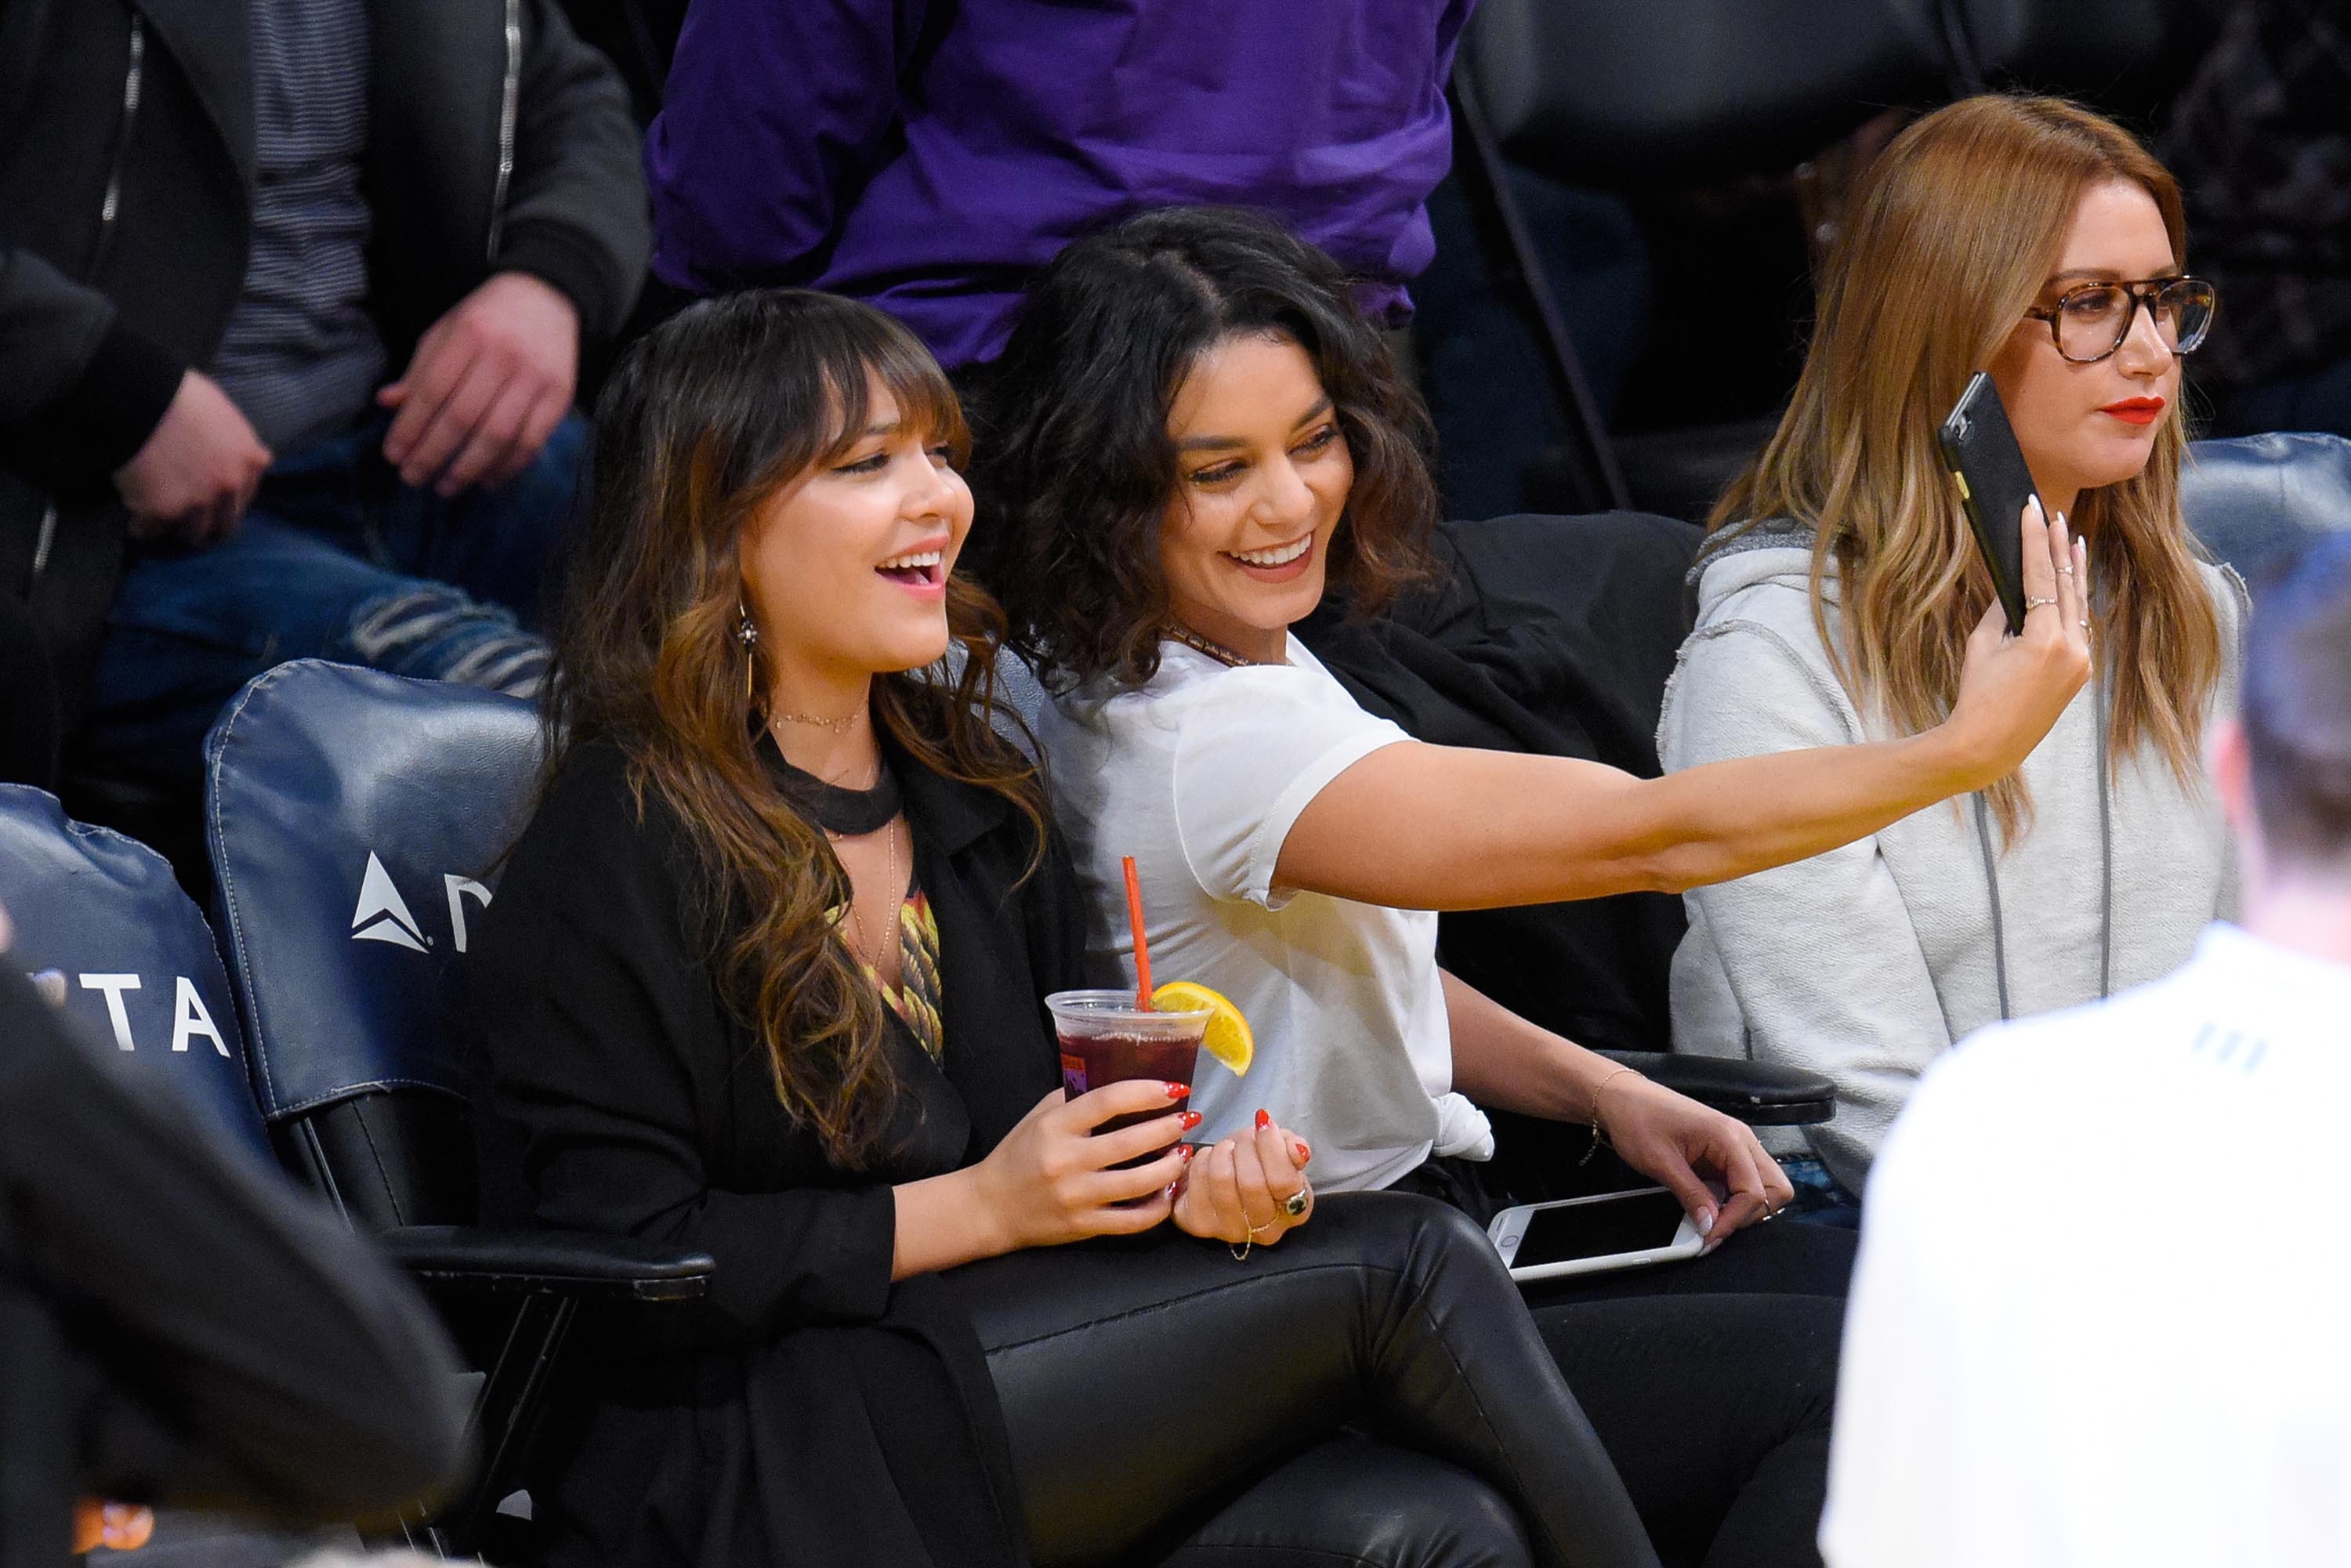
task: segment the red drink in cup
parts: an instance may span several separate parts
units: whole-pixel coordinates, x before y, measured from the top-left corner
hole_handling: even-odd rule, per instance
[[[1113,1082],[1137,1079],[1191,1085],[1202,1039],[1212,1014],[1211,1009],[1138,1010],[1134,990],[1070,990],[1045,998],[1055,1021],[1066,1097],[1071,1098]],[[1144,1122],[1183,1108],[1179,1105],[1115,1117],[1097,1127],[1098,1134]]]

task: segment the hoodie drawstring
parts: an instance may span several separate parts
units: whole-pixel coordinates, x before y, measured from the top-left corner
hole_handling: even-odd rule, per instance
[[[2103,675],[2094,685],[2102,877],[2102,920],[2099,998],[2105,999],[2111,993],[2113,943],[2113,866],[2107,700],[2107,690]],[[2000,1017],[2003,1022],[2011,1019],[2002,908],[1986,797],[1980,791],[1972,797],[1975,820],[1986,871]]]

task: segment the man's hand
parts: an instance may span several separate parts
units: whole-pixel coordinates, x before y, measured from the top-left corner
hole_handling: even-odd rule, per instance
[[[272,458],[242,413],[215,382],[193,370],[186,371],[164,415],[136,455],[114,474],[114,482],[131,514],[130,532],[140,540],[170,537],[196,547],[218,543],[233,534]]]
[[[487,279],[424,332],[402,379],[379,390],[378,403],[398,412],[384,441],[383,455],[411,486],[430,484],[446,497],[476,484],[500,485],[528,465],[571,405],[578,371],[580,330],[577,312],[565,296],[540,278],[506,271]]]

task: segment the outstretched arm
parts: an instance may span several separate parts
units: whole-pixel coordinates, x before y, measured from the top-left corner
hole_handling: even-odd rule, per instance
[[[1587,898],[1634,891],[1679,892],[1804,859],[1871,834],[1934,802],[1989,784],[2022,763],[2087,677],[2089,665],[2079,591],[2079,554],[2060,520],[2043,526],[2035,507],[2023,516],[2027,597],[2036,601],[2021,636],[2007,637],[1996,605],[1970,637],[1960,692],[1950,718],[1930,731],[1897,739],[1738,758],[1646,780],[1589,761],[1414,744],[1391,745],[1357,760],[1313,797],[1283,840],[1274,885],[1405,908],[1468,909]]]

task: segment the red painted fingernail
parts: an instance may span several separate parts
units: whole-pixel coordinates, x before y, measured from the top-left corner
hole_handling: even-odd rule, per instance
[[[1203,1120],[1202,1113],[1187,1110],[1180,1113],[1180,1124],[1181,1129],[1187,1132],[1197,1126]]]
[[[1179,1157],[1182,1162],[1188,1164],[1194,1157],[1197,1151],[1195,1145],[1186,1144],[1178,1145]]]
[[[1308,1144],[1301,1140],[1296,1142],[1295,1146],[1297,1156],[1301,1165],[1311,1160],[1311,1152]]]
[[[1181,1099],[1189,1095],[1191,1089],[1190,1085],[1170,1081],[1165,1083],[1163,1087],[1167,1097],[1171,1100]]]
[[[1259,1130],[1264,1130],[1271,1126],[1272,1123],[1270,1113],[1267,1110],[1260,1108],[1256,1112],[1255,1125]]]

